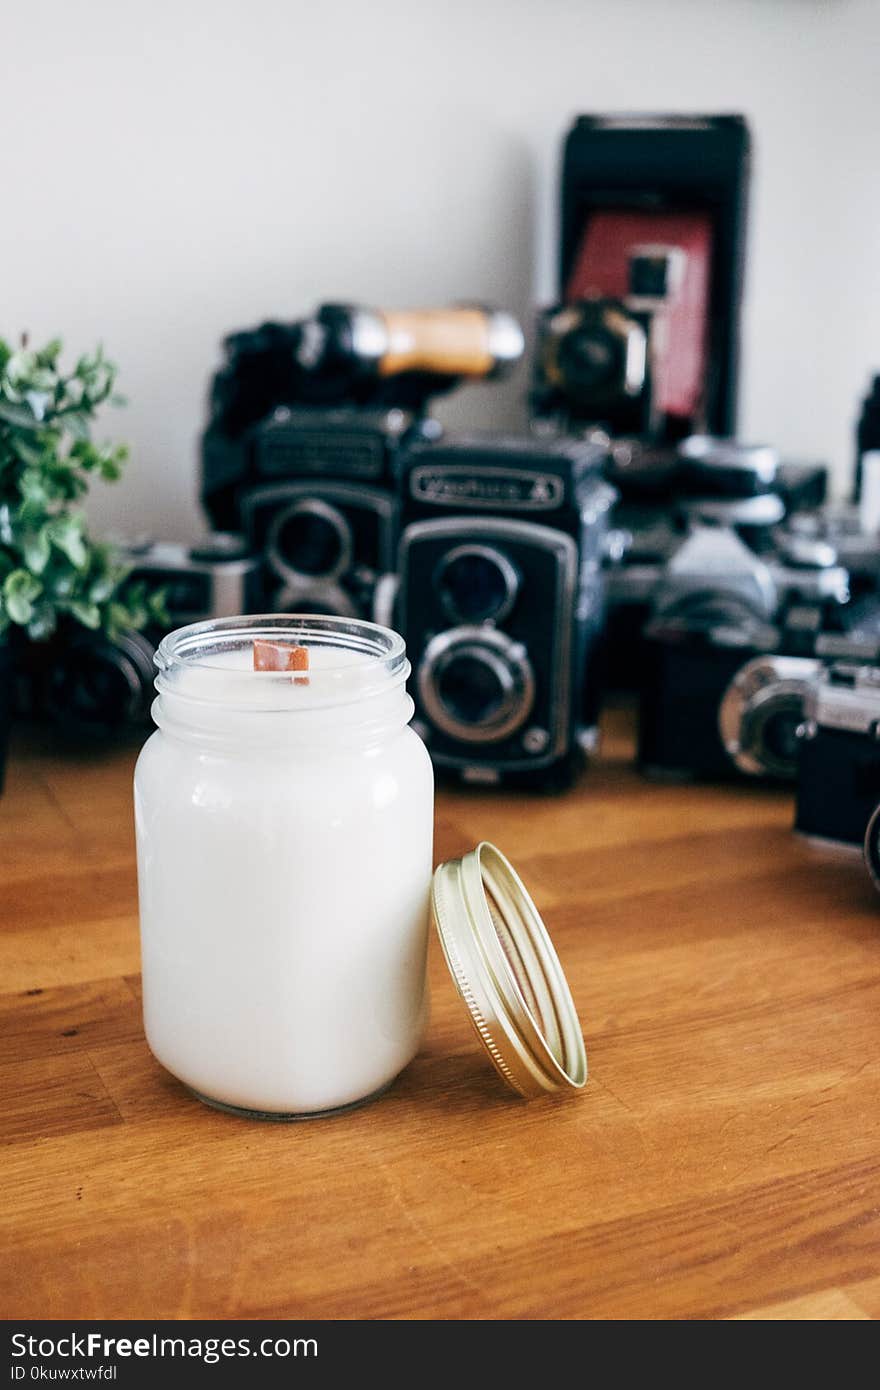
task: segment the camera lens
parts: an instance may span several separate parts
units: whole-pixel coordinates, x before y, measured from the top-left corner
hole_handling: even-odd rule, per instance
[[[525,649],[506,635],[490,628],[461,628],[439,634],[429,642],[419,669],[418,688],[424,710],[436,727],[456,740],[468,742],[495,742],[507,737],[521,727],[531,712],[535,691],[532,669]]]
[[[147,640],[139,633],[126,633],[115,642],[99,637],[78,639],[60,649],[52,666],[45,695],[46,710],[57,723],[83,732],[112,733],[145,718],[150,705],[153,671],[153,649]]]
[[[620,343],[616,337],[596,324],[589,329],[576,330],[566,335],[559,346],[559,365],[562,373],[572,390],[587,395],[614,384],[622,374],[622,352]]]
[[[513,566],[502,553],[487,547],[477,546],[462,546],[448,553],[442,561],[437,574],[437,587],[446,611],[453,620],[468,623],[477,623],[493,619],[499,621],[509,613],[515,600],[519,584],[519,578]]]
[[[814,658],[794,658],[768,655],[754,658],[741,667],[726,690],[719,708],[719,730],[724,746],[737,768],[750,775],[790,781],[796,776],[799,744],[797,732],[804,719],[805,701],[820,665]]]
[[[470,724],[483,724],[491,720],[503,706],[507,693],[498,672],[483,659],[472,655],[462,654],[450,660],[438,675],[436,681],[439,698],[456,720]]]
[[[799,703],[776,710],[769,714],[763,725],[762,740],[770,761],[774,764],[791,768],[792,776],[796,768],[798,744],[797,730],[803,718],[803,706]]]
[[[302,509],[283,520],[276,531],[276,542],[279,552],[293,569],[309,575],[323,575],[336,571],[343,548],[343,538],[337,528],[325,518]]]
[[[267,541],[269,559],[280,573],[307,577],[335,578],[349,568],[352,552],[351,530],[344,516],[334,507],[318,498],[308,498],[298,502],[278,514],[274,520]]]

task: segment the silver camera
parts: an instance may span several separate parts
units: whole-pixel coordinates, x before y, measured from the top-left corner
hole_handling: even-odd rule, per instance
[[[804,702],[821,669],[822,646],[828,628],[841,623],[848,592],[846,571],[833,563],[833,554],[812,546],[760,558],[730,530],[697,526],[670,559],[655,589],[643,646],[638,758],[644,770],[663,777],[724,777],[734,773],[784,780],[795,778],[798,752],[797,731],[803,719]]]
[[[795,829],[811,838],[858,846],[864,844],[868,824],[880,800],[880,668],[876,664],[880,652],[876,646],[872,665],[849,661],[833,661],[814,684],[805,703],[805,717],[798,731],[800,744]]]
[[[188,546],[171,542],[146,540],[127,543],[120,547],[122,557],[130,566],[129,582],[142,583],[150,590],[161,590],[172,628],[206,618],[234,616],[260,610],[262,593],[261,566],[259,557],[251,554],[242,537],[229,533],[215,533],[196,544]]]
[[[776,537],[773,549],[764,556],[758,555],[730,528],[696,523],[663,568],[652,593],[653,616],[684,617],[730,623],[742,620],[774,622],[781,610],[795,600],[807,605],[842,605],[849,597],[848,572],[838,562],[832,546],[802,537]]]

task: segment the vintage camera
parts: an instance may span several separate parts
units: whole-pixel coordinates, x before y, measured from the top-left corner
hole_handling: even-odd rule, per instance
[[[683,281],[686,255],[679,247],[637,246],[631,250],[628,263],[628,293],[621,298],[591,297],[560,305],[545,312],[539,319],[533,397],[534,414],[562,417],[570,428],[574,424],[601,425],[613,434],[658,437],[667,433],[661,388],[668,345],[668,314]]]
[[[846,572],[822,550],[811,555],[806,549],[771,560],[758,557],[734,532],[702,526],[694,531],[669,561],[653,599],[653,616],[644,633],[637,762],[647,774],[666,778],[721,777],[739,774],[782,780],[794,779],[797,759],[796,731],[803,719],[804,701],[819,670],[824,635],[843,626],[848,592]]]
[[[735,426],[739,316],[742,287],[750,140],[744,120],[737,116],[607,115],[580,115],[565,139],[561,183],[559,305],[541,317],[532,409],[537,417],[555,416],[575,432],[602,422],[613,435],[648,439],[666,445],[701,429],[727,435]]]
[[[587,443],[569,440],[543,443],[529,436],[486,435],[452,437],[411,447],[402,458],[401,486],[404,527],[400,545],[400,585],[397,619],[408,645],[417,722],[437,768],[467,781],[550,787],[569,783],[598,716],[597,645],[603,618],[603,544],[613,492],[601,479],[605,452]]]
[[[821,557],[823,566],[834,565],[834,551],[819,538],[780,526],[791,510],[814,505],[824,497],[826,471],[818,466],[780,462],[775,448],[695,435],[659,458],[646,450],[634,458],[619,440],[609,446],[619,459],[610,476],[618,480],[621,499],[615,510],[610,550],[605,671],[609,688],[638,690],[641,678],[641,635],[652,614],[655,594],[671,560],[695,527],[708,523],[731,531],[772,564],[787,557],[796,568],[800,553],[806,553],[808,568]]]
[[[165,631],[154,624],[143,631],[122,633],[114,638],[73,626],[44,647],[35,644],[28,649],[19,701],[23,714],[47,717],[67,734],[110,737],[147,722],[153,697],[154,652]],[[123,558],[131,565],[129,580],[161,593],[171,628],[212,617],[226,617],[262,608],[261,564],[238,536],[216,534],[191,547],[165,542],[137,542],[119,547]]]
[[[279,611],[321,613],[372,618],[377,583],[393,569],[398,529],[398,505],[394,481],[395,461],[402,440],[417,428],[412,416],[400,409],[380,411],[281,407],[254,432],[251,481],[239,490],[236,501],[237,514],[251,549],[263,558],[270,608]]]
[[[226,617],[259,610],[263,604],[263,586],[259,557],[250,550],[244,537],[236,534],[216,532],[189,546],[170,542],[146,540],[125,543],[120,548],[121,555],[130,567],[129,583],[143,583],[149,591],[161,591],[172,629],[210,617]]]
[[[463,380],[503,374],[521,355],[524,341],[518,324],[507,314],[478,307],[413,312],[373,310],[355,306],[324,305],[311,317],[290,325],[268,324],[226,339],[226,360],[213,380],[210,423],[203,439],[203,504],[214,526],[244,530],[251,547],[265,559],[269,605],[276,610],[373,617],[377,587],[393,569],[397,538],[396,460],[402,443],[416,435],[430,437],[435,425],[422,416],[429,398]]]
[[[795,829],[807,837],[857,846],[865,844],[868,825],[880,800],[880,665],[880,644],[876,642],[869,662],[850,659],[832,661],[810,692],[798,733],[799,751]]]

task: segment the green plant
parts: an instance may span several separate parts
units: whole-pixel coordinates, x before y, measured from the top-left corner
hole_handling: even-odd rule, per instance
[[[128,452],[124,446],[92,443],[91,428],[98,410],[105,402],[120,403],[113,393],[116,371],[100,350],[81,357],[71,371],[65,372],[60,363],[62,344],[57,340],[38,350],[13,347],[0,338],[0,639],[15,626],[37,641],[49,637],[60,623],[71,621],[112,634],[124,628],[141,628],[151,616],[161,618],[161,602],[140,587],[125,584],[127,570],[112,547],[92,540],[78,504],[95,476],[111,482],[119,478]]]

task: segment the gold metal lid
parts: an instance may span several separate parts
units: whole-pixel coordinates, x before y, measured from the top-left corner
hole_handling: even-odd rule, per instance
[[[511,1087],[527,1098],[583,1086],[587,1078],[587,1060],[580,1023],[565,975],[543,922],[524,885],[504,855],[493,845],[484,841],[467,855],[440,865],[434,873],[432,892],[433,915],[447,963],[479,1036],[497,1070]]]

